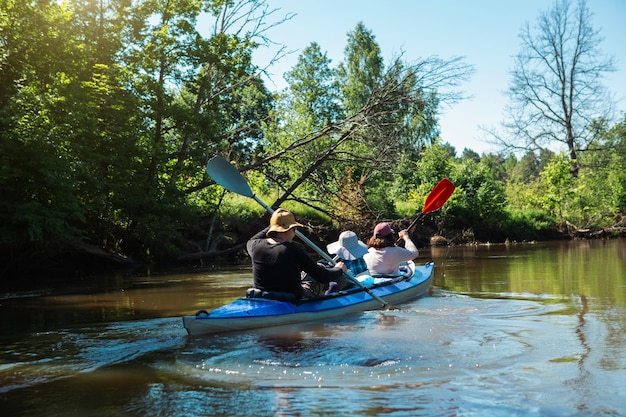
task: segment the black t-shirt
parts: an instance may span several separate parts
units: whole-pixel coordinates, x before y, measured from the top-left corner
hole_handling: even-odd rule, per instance
[[[247,243],[247,250],[252,259],[252,263],[255,288],[266,291],[292,292],[298,298],[302,298],[303,292],[301,285],[301,271],[306,272],[316,280],[323,283],[327,283],[336,279],[342,275],[341,269],[335,267],[328,269],[318,264],[301,246],[294,242],[284,242],[273,244],[267,241],[266,233],[269,227],[254,235]]]

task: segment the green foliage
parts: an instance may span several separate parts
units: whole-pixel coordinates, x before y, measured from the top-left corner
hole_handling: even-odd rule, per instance
[[[181,232],[193,224],[193,218],[207,206],[186,196],[202,184],[208,148],[236,152],[238,156],[255,148],[254,140],[262,137],[259,121],[266,117],[270,97],[250,59],[256,45],[243,29],[242,38],[222,31],[204,39],[195,28],[203,7],[213,5],[216,14],[228,13],[222,2],[190,0],[129,2],[125,0],[96,1],[84,0],[24,2],[0,0],[0,43],[4,47],[1,59],[0,120],[2,166],[0,170],[0,185],[5,197],[0,204],[0,219],[6,226],[1,243],[17,248],[69,245],[85,242],[148,260],[168,258],[185,245]]]
[[[556,219],[547,215],[545,211],[530,208],[524,211],[514,211],[509,214],[501,226],[501,233],[510,241],[523,241],[544,240],[550,238],[558,239],[559,237],[553,230]]]
[[[468,73],[453,64],[430,59],[413,65],[395,58],[386,69],[374,34],[360,22],[347,36],[344,60],[335,68],[316,42],[308,45],[286,76],[290,86],[275,97],[268,91],[253,60],[254,50],[267,39],[258,31],[265,22],[254,11],[263,1],[238,3],[207,0],[144,1],[112,0],[24,1],[0,0],[0,189],[0,221],[4,225],[0,240],[5,253],[46,250],[87,243],[149,262],[173,260],[181,252],[237,242],[265,212],[254,200],[227,193],[207,179],[204,168],[209,157],[222,153],[244,172],[250,185],[264,201],[292,209],[300,220],[340,228],[350,225],[367,228],[380,219],[412,218],[420,211],[430,190],[444,177],[450,178],[458,188],[436,217],[437,232],[472,236],[480,240],[533,239],[552,235],[554,228],[623,226],[626,209],[626,120],[611,127],[602,119],[588,125],[595,138],[579,156],[579,176],[572,176],[569,158],[546,151],[520,156],[500,154],[479,155],[467,148],[458,159],[454,148],[438,140],[437,113],[443,96],[433,85],[442,80],[461,79]],[[199,27],[211,27],[214,32],[199,31]]]
[[[410,153],[406,153],[402,155],[397,175],[395,177],[393,185],[389,193],[390,197],[399,204],[398,209],[402,206],[422,207],[425,199],[432,188],[443,178],[450,177],[455,162],[449,148],[445,145],[437,141],[432,146],[426,147],[418,154]]]
[[[566,154],[553,155],[549,160],[550,154],[542,154],[542,164],[534,164],[534,171],[527,171],[527,161],[532,160],[528,155],[511,171],[525,174],[513,174],[506,187],[508,211],[517,218],[525,217],[529,219],[536,218],[547,220],[529,221],[530,225],[540,231],[543,224],[553,218],[553,225],[564,232],[573,228],[584,229],[609,227],[620,223],[624,212],[620,203],[624,196],[624,174],[622,169],[624,158],[619,151],[625,137],[619,123],[611,130],[599,129],[600,142],[582,154],[578,161],[580,168],[577,176],[571,176],[572,163]],[[537,175],[532,173],[541,167]]]
[[[284,75],[289,84],[289,104],[286,109],[290,117],[296,120],[300,118],[305,119],[304,126],[305,130],[298,132],[296,137],[304,136],[308,133],[322,128],[339,120],[341,116],[340,98],[335,81],[335,73],[330,66],[330,60],[317,43],[313,42],[305,48],[294,67]]]
[[[298,145],[300,138],[307,138],[313,132],[319,131],[328,125],[337,122],[341,115],[338,91],[334,82],[334,71],[329,67],[330,61],[316,43],[311,43],[298,58],[298,62],[285,76],[290,83],[289,90],[279,97],[275,114],[277,120],[266,131],[265,138],[266,142],[265,151],[270,154],[297,146],[297,151],[285,153],[264,169],[269,180],[276,183],[279,188],[286,188],[299,179],[302,173],[319,160],[333,143],[335,138],[333,134],[322,135],[316,140],[304,140],[302,146]],[[315,181],[324,182],[318,173],[314,171],[312,179],[304,182],[299,188],[298,194],[304,199],[314,202],[324,200],[325,196],[322,188],[315,186]]]
[[[363,23],[359,22],[353,31],[348,33],[348,41],[344,51],[346,61],[338,66],[339,81],[342,88],[343,106],[347,115],[357,112],[367,103],[375,87],[379,83],[384,70],[384,66],[379,45],[378,45],[372,32],[365,27]]]
[[[566,204],[570,201],[572,196],[574,179],[571,174],[571,162],[565,154],[561,153],[553,158],[546,166],[540,174],[540,182],[543,192],[539,198],[540,206],[544,208],[551,214],[557,217],[562,227],[566,218],[567,208]]]
[[[330,61],[314,42],[298,58],[298,63],[285,76],[291,85],[279,96],[273,121],[266,127],[264,153],[269,158],[275,154],[280,156],[262,167],[268,181],[285,192],[278,197],[278,203],[290,198],[304,202],[330,216],[338,223],[352,222],[394,215],[396,188],[413,189],[413,185],[400,184],[389,187],[396,177],[404,177],[404,172],[400,172],[399,162],[417,154],[436,132],[435,114],[438,101],[436,94],[423,91],[417,71],[396,59],[387,70],[383,67],[379,48],[372,33],[360,23],[348,36],[345,59],[336,69],[329,68]],[[411,163],[407,163],[407,170],[412,173]]]
[[[580,159],[581,170],[572,187],[574,195],[569,198],[569,206],[568,221],[580,227],[609,227],[621,222],[621,218],[624,212],[626,176],[623,167],[626,160],[624,150],[624,124],[616,124],[611,130],[601,128],[599,142],[592,147],[589,151],[584,153]]]
[[[455,164],[455,168],[450,179],[457,187],[454,193],[454,198],[445,213],[450,216],[455,227],[463,229],[474,229],[474,235],[480,240],[488,240],[487,237],[496,235],[501,228],[505,217],[505,201],[504,189],[501,182],[496,181],[486,165],[477,163],[470,159],[462,159],[459,163]]]

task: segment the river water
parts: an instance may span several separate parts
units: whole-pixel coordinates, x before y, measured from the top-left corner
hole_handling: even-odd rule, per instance
[[[180,317],[222,305],[243,294],[252,279],[248,268],[205,273],[143,277],[110,277],[97,283],[86,280],[65,291],[46,289],[10,291],[0,298],[0,408],[2,416],[316,416],[330,415],[393,416],[626,416],[626,240],[609,240],[423,249],[416,263],[434,260],[436,267],[432,294],[402,305],[399,310],[371,311],[332,322],[285,327],[253,332],[196,337],[187,336]]]

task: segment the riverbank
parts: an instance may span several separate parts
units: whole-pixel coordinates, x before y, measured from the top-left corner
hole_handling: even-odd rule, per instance
[[[230,266],[247,264],[248,260],[245,250],[245,236],[231,236],[233,244],[223,247],[217,247],[208,251],[192,251],[182,252],[176,258],[162,259],[158,262],[146,263],[125,255],[108,251],[95,246],[81,243],[74,246],[49,250],[25,251],[17,254],[5,251],[0,272],[0,285],[14,283],[23,280],[36,281],[49,283],[58,280],[62,282],[91,279],[103,274],[119,274],[125,276],[159,274],[175,272],[219,269]],[[493,236],[493,239],[476,239],[472,230],[454,230],[440,235],[433,224],[425,223],[412,232],[412,238],[419,247],[428,247],[523,243],[528,241]],[[532,241],[545,241],[583,239],[609,239],[626,237],[626,228],[618,227],[599,229],[578,229],[571,227],[564,231],[550,230]],[[335,240],[341,231],[321,228],[307,236],[321,248],[325,248],[326,244]],[[367,236],[367,231],[354,228],[359,236]],[[393,226],[400,229],[403,225],[399,222]]]

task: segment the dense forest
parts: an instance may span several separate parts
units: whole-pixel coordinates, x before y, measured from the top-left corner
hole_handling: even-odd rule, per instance
[[[433,235],[446,244],[457,244],[621,235],[626,224],[626,115],[613,117],[611,94],[600,83],[602,72],[614,70],[612,59],[599,53],[601,44],[585,2],[556,1],[550,10],[540,13],[537,26],[522,28],[508,97],[510,114],[503,132],[490,132],[502,151],[480,155],[470,149],[457,150],[440,140],[437,120],[442,108],[463,99],[462,87],[474,71],[461,57],[428,57],[412,62],[399,55],[386,64],[374,34],[361,23],[346,33],[344,60],[334,66],[314,39],[298,56],[297,64],[285,75],[289,87],[277,92],[269,91],[263,74],[287,52],[280,49],[270,63],[254,63],[254,51],[271,43],[267,30],[293,17],[258,0],[0,0],[0,223],[1,277],[11,278],[26,274],[89,273],[139,265],[196,267],[245,259],[244,241],[267,222],[265,210],[252,199],[225,191],[205,173],[206,162],[214,155],[222,155],[236,166],[257,196],[275,208],[281,206],[292,209],[312,240],[328,243],[343,229],[353,229],[365,239],[376,221],[386,220],[405,228],[421,210],[428,192],[445,176],[457,186],[455,192],[442,209],[427,216],[412,232],[419,243],[426,246]]]

